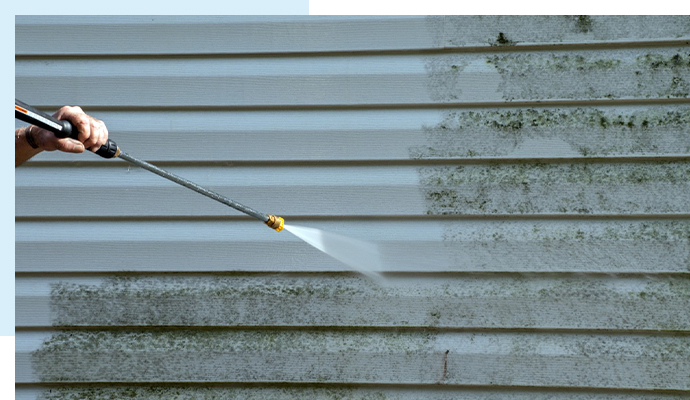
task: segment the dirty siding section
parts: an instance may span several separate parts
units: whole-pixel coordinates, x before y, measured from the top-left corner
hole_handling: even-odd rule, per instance
[[[126,151],[260,210],[284,216],[289,223],[311,226],[378,243],[386,271],[384,284],[370,281],[286,233],[276,233],[230,209],[123,162],[88,155],[42,154],[16,170],[16,394],[18,399],[327,399],[682,399],[690,395],[690,16],[234,17],[16,17],[16,97],[48,111],[74,103],[107,122],[111,136]]]

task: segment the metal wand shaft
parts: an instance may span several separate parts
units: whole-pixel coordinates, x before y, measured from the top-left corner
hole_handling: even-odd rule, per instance
[[[269,215],[261,213],[249,207],[243,205],[217,193],[196,184],[188,180],[171,173],[144,161],[131,156],[124,152],[120,151],[118,157],[167,179],[186,187],[194,191],[233,208],[239,211],[255,218],[263,222],[268,222],[270,217]]]

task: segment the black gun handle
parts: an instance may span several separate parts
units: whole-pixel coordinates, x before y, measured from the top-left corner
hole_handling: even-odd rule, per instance
[[[72,137],[77,139],[78,132],[73,132],[72,125],[67,121],[62,121],[27,104],[15,98],[15,118],[37,126],[50,131],[54,133],[56,137],[61,138]]]
[[[15,98],[15,118],[40,127],[54,133],[57,138],[64,138],[68,137],[78,139],[78,132],[70,122],[66,120],[59,120],[54,117],[35,108]],[[109,140],[94,153],[104,158],[111,158],[115,157],[120,153],[117,145],[113,140]]]

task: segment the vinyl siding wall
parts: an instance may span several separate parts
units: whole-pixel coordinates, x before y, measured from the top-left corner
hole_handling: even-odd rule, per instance
[[[387,272],[385,284],[372,282],[285,232],[278,234],[229,208],[119,160],[102,160],[93,155],[42,154],[16,170],[16,378],[18,399],[219,399],[223,398],[496,399],[682,399],[690,392],[690,16],[615,17],[16,17],[16,97],[48,111],[75,103],[107,123],[111,137],[123,150],[259,210],[283,216],[288,221],[379,243]]]

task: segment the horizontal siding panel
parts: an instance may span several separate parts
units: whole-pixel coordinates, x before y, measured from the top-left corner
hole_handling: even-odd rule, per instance
[[[281,215],[348,216],[390,215],[395,216],[415,216],[431,214],[456,215],[572,215],[650,214],[685,215],[690,214],[690,161],[652,161],[635,163],[503,163],[460,165],[398,166],[371,166],[351,165],[302,167],[298,166],[230,166],[168,167],[171,172],[256,209]],[[237,211],[140,168],[121,163],[116,165],[18,169],[15,175],[15,215],[19,217],[60,216],[110,216],[125,217],[148,216],[209,216],[238,215]],[[81,204],[80,199],[90,199],[79,207],[56,207],[55,204]],[[85,175],[98,176],[97,182],[84,179]]]
[[[456,104],[587,100],[638,99],[685,99],[689,98],[690,47],[670,47],[615,50],[560,51],[483,54],[400,55],[249,58],[193,58],[181,62],[176,58],[90,59],[64,59],[58,60],[18,59],[15,64],[15,90],[25,102],[38,106],[59,106],[65,104],[106,107],[223,107],[375,105]]]
[[[690,390],[690,344],[688,336],[588,335],[533,333],[464,333],[425,331],[408,332],[386,331],[269,331],[233,330],[205,331],[183,330],[24,332],[16,340],[16,379],[18,383],[54,382],[287,382],[482,385],[507,386]]]
[[[663,330],[690,331],[690,276],[636,276],[614,277],[598,275],[584,276],[442,276],[389,277],[375,283],[360,277],[333,275],[295,276],[270,276],[177,275],[173,276],[125,276],[81,278],[74,277],[56,278],[21,277],[16,280],[17,327],[158,326],[272,326],[293,327],[308,326],[425,327],[503,329]]]
[[[421,214],[425,208],[415,168],[382,168],[377,175],[366,167],[328,167],[312,169],[307,167],[229,167],[170,167],[169,171],[260,211],[282,214],[334,215]],[[89,173],[99,177],[106,187],[83,180],[84,169],[63,168],[26,172],[43,181],[51,175],[62,180],[59,186],[47,187],[26,176],[30,186],[16,187],[17,216],[43,215],[48,216],[86,215],[113,216],[195,215],[203,216],[239,215],[239,212],[149,172],[125,163],[116,168],[109,167],[96,169],[88,166]],[[79,198],[91,198],[91,209],[70,210],[52,206],[47,210],[40,203],[50,199],[51,204],[71,204]],[[70,174],[79,183],[76,187],[68,182]],[[43,200],[34,197],[36,193],[43,193]],[[393,202],[395,198],[399,199],[396,206]]]
[[[430,22],[426,17],[368,17],[276,16],[259,18],[243,16],[156,16],[148,17],[132,16],[106,17],[90,16],[87,22],[82,17],[67,17],[63,20],[47,17],[26,17],[16,18],[15,33],[19,55],[111,55],[192,54],[241,54],[389,50],[427,49],[442,47]],[[59,40],[50,40],[57,35],[63,38],[73,37],[81,43],[78,49],[65,47]],[[656,37],[660,32],[649,32],[649,36]]]
[[[95,111],[92,115],[106,122],[112,139],[125,151],[139,158],[151,161],[199,162],[274,161],[346,161],[369,160],[453,159],[460,160],[554,158],[674,157],[690,155],[690,105],[587,107],[561,107],[445,109],[269,111]],[[45,152],[32,159],[36,161],[66,161],[113,162],[92,155]]]
[[[378,246],[383,270],[406,272],[582,272],[609,273],[687,273],[690,269],[690,223],[686,220],[641,220],[635,221],[597,220],[527,220],[505,221],[479,220],[455,221],[336,220],[308,221],[287,219],[288,224],[305,225],[374,243]],[[349,271],[348,267],[332,259],[286,232],[274,233],[257,221],[93,221],[18,221],[15,226],[15,270],[21,272],[209,271],[323,272]]]
[[[367,400],[373,399],[388,400],[417,400],[421,398],[435,400],[463,399],[472,400],[658,400],[687,400],[687,394],[677,394],[657,392],[653,393],[627,390],[623,392],[604,391],[599,393],[588,390],[572,390],[544,389],[534,390],[510,388],[497,388],[493,389],[433,386],[421,388],[415,387],[400,388],[396,387],[373,388],[364,386],[294,387],[289,386],[273,387],[220,387],[216,385],[208,387],[200,386],[101,386],[75,387],[52,387],[48,389],[19,387],[16,391],[15,400],[76,400],[80,399],[109,400],[133,397],[143,400],[177,399],[182,400],[210,400],[239,398],[252,400],[275,399],[279,400],[301,398],[320,400],[340,399]]]
[[[429,17],[407,16],[344,17],[310,16],[271,17],[211,16],[198,17],[182,16],[67,16],[60,18],[45,16],[16,16],[15,32],[17,55],[71,55],[230,54],[432,49],[477,47],[573,44],[588,44],[624,42],[677,41],[690,39],[690,21],[684,16],[450,16]],[[79,41],[80,46],[67,46],[71,39]]]

